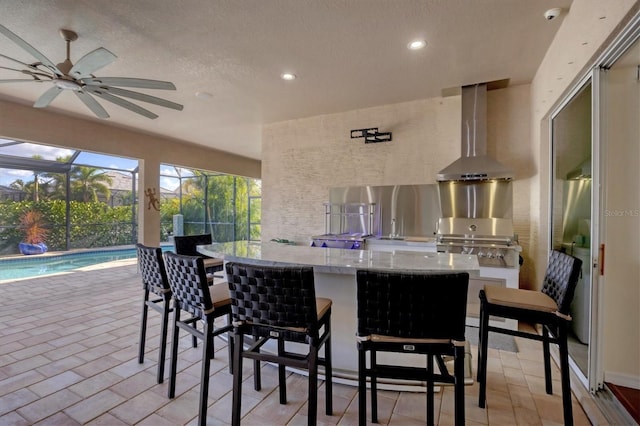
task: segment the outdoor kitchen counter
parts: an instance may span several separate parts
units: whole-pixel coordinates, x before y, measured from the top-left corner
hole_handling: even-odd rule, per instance
[[[198,246],[198,251],[202,254],[223,259],[227,261],[237,261],[255,264],[283,266],[310,266],[314,268],[314,279],[317,296],[329,298],[333,301],[332,310],[332,348],[335,378],[346,379],[346,383],[357,385],[357,377],[356,322],[356,287],[355,277],[357,269],[370,269],[396,271],[467,272],[472,276],[478,276],[480,269],[476,255],[451,254],[408,251],[392,251],[350,250],[289,245],[272,242],[252,242],[241,241]],[[413,365],[424,365],[424,356],[406,355],[406,363]],[[392,354],[394,361],[406,354]],[[386,354],[379,354],[379,358],[383,363]]]
[[[479,267],[477,256],[471,255],[407,251],[398,250],[390,252],[386,251],[362,250],[351,250],[331,248],[319,248],[303,246],[281,244],[272,242],[257,242],[237,241],[239,242],[219,243],[197,247],[199,252],[210,257],[222,258],[226,261],[237,261],[270,266],[298,265],[303,266],[312,266],[316,272],[338,274],[355,275],[356,270],[361,269],[391,270],[400,271],[427,271],[436,272],[459,271],[469,272],[471,276],[477,276],[479,272]]]

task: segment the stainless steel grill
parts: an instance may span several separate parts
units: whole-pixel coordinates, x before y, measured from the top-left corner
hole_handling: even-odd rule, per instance
[[[437,247],[438,252],[469,254],[477,254],[480,266],[485,266],[507,268],[515,268],[519,266],[519,256],[520,248],[513,232],[512,219],[482,218],[440,218],[438,222]]]

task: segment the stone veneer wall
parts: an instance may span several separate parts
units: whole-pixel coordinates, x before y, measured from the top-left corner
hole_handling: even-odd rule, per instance
[[[422,184],[434,183],[438,171],[460,156],[460,96],[441,98],[433,98],[270,124],[263,127],[262,192],[262,239],[283,238],[294,240],[299,244],[308,244],[311,235],[324,233],[324,202],[328,201],[329,189],[334,187],[369,185]],[[519,179],[533,175],[534,169],[531,159],[533,149],[530,142],[529,85],[522,85],[488,92],[487,153],[517,171],[514,186],[514,223],[521,240],[529,235],[529,195],[528,183],[522,184]],[[350,139],[350,130],[377,126],[381,132],[392,131],[393,142],[365,144],[362,139]]]

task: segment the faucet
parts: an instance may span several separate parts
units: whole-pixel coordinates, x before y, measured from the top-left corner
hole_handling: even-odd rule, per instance
[[[392,218],[391,223],[391,232],[389,236],[391,238],[396,238],[398,235],[396,231],[396,219],[394,218]]]

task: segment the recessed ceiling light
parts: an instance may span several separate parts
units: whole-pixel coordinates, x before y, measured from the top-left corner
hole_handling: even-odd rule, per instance
[[[200,99],[209,99],[213,96],[211,93],[203,91],[199,91],[195,93],[195,97],[199,98]]]
[[[422,40],[413,40],[415,41],[411,41],[407,46],[410,50],[418,50],[424,48],[426,45],[426,41]]]
[[[295,74],[291,73],[284,73],[280,75],[283,80],[290,81],[296,79],[297,76]]]

